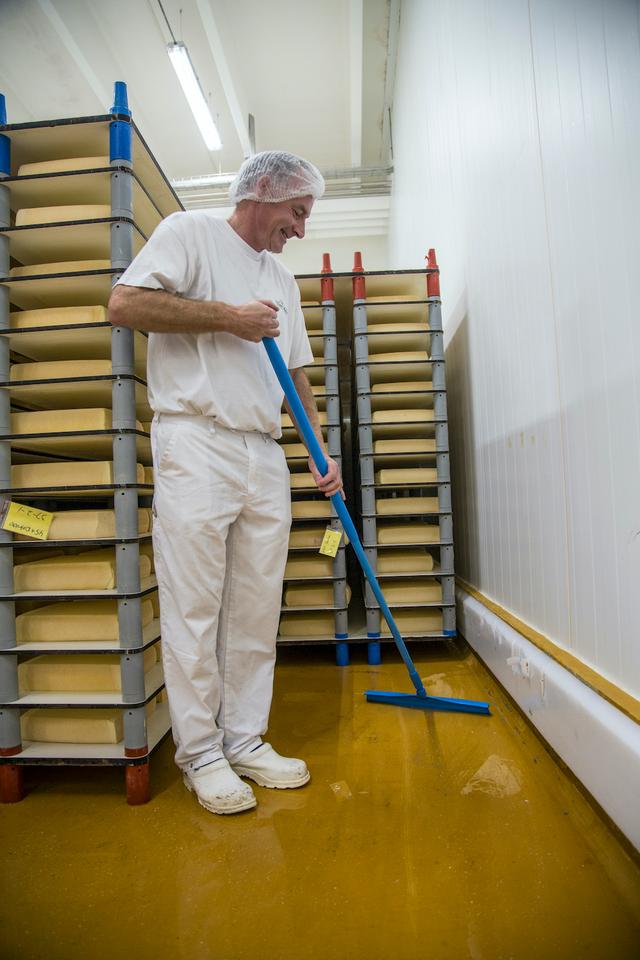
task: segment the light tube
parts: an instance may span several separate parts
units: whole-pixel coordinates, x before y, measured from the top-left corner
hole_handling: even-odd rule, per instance
[[[207,147],[211,151],[216,151],[222,149],[222,142],[192,63],[186,45],[182,42],[170,43],[167,48],[170,59],[191,110]]]
[[[237,176],[234,172],[230,174],[216,174],[196,176],[188,178],[172,180],[171,185],[177,189],[183,189],[196,188],[208,186],[221,186],[230,185]]]

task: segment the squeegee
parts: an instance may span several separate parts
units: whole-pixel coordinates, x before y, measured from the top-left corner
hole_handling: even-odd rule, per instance
[[[382,590],[367,557],[353,522],[341,495],[338,491],[330,499],[384,615],[398,650],[407,668],[416,693],[400,693],[368,690],[365,695],[368,701],[413,708],[483,714],[489,714],[489,704],[485,702],[432,696],[428,695],[384,597]],[[328,467],[327,460],[314,433],[292,379],[275,340],[271,338],[263,338],[263,343],[277,377],[283,389],[292,415],[302,435],[308,450],[321,476],[327,475]]]

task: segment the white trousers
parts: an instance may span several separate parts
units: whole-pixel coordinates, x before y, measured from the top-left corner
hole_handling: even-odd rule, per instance
[[[156,571],[159,587],[164,675],[176,748],[176,764],[191,771],[224,755],[231,761],[258,744],[267,727],[272,694],[276,641],[291,518],[289,473],[284,452],[271,437],[255,432],[235,432],[222,427],[207,417],[160,414],[153,419],[152,434],[155,484],[153,538]]]

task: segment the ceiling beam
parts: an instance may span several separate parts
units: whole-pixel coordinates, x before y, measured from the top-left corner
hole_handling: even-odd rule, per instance
[[[208,0],[197,0],[197,9],[204,27],[206,37],[218,72],[225,96],[240,143],[244,157],[250,156],[252,152],[251,139],[248,127],[248,112],[241,104],[237,88],[233,80],[216,20]]]
[[[99,79],[63,21],[51,0],[38,0],[38,4],[57,34],[62,43],[95,95],[100,105],[100,113],[109,113],[112,103],[112,93],[102,83]]]
[[[363,35],[364,31],[363,14],[363,0],[350,0],[349,9],[349,39],[350,87],[350,160],[352,166],[359,167],[362,162],[362,111],[363,89]]]

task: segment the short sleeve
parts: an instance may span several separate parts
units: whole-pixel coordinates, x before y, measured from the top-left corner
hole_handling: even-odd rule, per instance
[[[162,290],[175,294],[184,295],[191,285],[195,272],[194,254],[188,255],[185,234],[188,230],[188,214],[178,213],[171,215],[160,223],[146,244],[119,279],[119,284]]]
[[[293,324],[290,353],[289,357],[288,368],[292,370],[311,364],[313,360],[313,354],[307,333],[301,305],[299,289],[296,282],[292,278],[292,292],[291,297]]]

